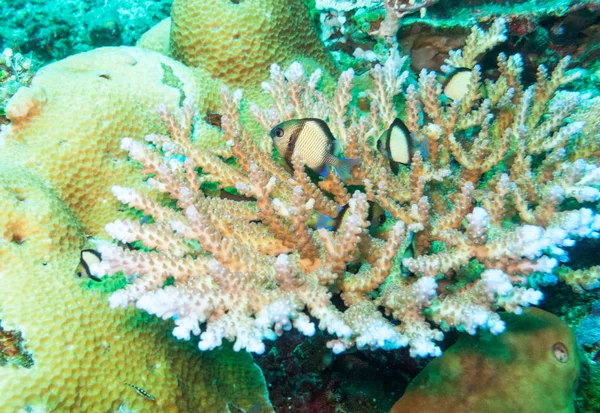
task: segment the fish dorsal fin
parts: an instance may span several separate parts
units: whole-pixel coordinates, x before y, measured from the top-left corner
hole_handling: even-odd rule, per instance
[[[447,82],[445,86],[443,91],[446,96],[451,99],[455,100],[460,99],[467,93],[472,73],[472,70],[467,68],[459,68],[452,73]]]

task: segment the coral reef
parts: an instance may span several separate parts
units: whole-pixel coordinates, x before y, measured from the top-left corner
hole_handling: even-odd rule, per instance
[[[341,74],[335,94],[330,100],[317,89],[320,71],[307,76],[298,63],[285,72],[273,64],[270,82],[262,84],[275,104],[270,110],[250,109],[266,131],[287,118],[317,117],[327,120],[346,157],[363,159],[348,183],[356,189],[353,195],[334,173],[315,185],[298,156],[293,157],[291,172],[272,159],[271,140],[251,138],[238,120],[242,94],[223,89],[223,131],[236,163],[193,148],[191,141],[193,109],[189,100],[179,114],[172,117],[164,107],[160,112],[170,135],[148,135],[145,143],[125,138],[121,144],[151,177],[147,185],[171,197],[176,209],[132,188],[114,186],[113,193],[121,202],[152,217],[152,223],[120,220],[106,226],[107,233],[122,243],[141,242],[146,250],[132,251],[113,244],[101,244],[102,263],[91,267],[98,276],[122,271],[135,279],[110,297],[113,308],[134,305],[162,318],[175,318],[174,336],[185,339],[198,334],[202,351],[220,346],[223,339],[235,341],[234,348],[263,353],[265,339],[272,339],[293,327],[310,336],[316,331],[309,315],[320,321],[318,327],[335,336],[328,344],[336,354],[350,347],[391,349],[409,345],[412,356],[441,355],[437,343],[451,327],[473,334],[482,327],[498,335],[506,327],[496,311],[500,308],[519,314],[523,307],[540,302],[542,295],[535,286],[557,282],[556,271],[569,259],[565,249],[581,238],[598,237],[600,218],[584,204],[596,203],[600,197],[600,170],[594,159],[585,159],[583,145],[568,145],[570,137],[582,134],[584,123],[566,121],[590,96],[558,89],[579,75],[567,72],[568,59],[564,59],[549,76],[545,67],[539,67],[536,85],[527,88],[520,83],[521,56],[498,56],[498,77],[482,81],[476,58],[506,38],[504,21],[498,19],[487,33],[474,27],[463,49],[452,52],[444,69],[450,75],[452,67],[472,69],[463,99],[449,101],[433,72],[421,71],[417,85],[408,85],[403,119],[416,142],[426,142],[428,157],[416,150],[410,165],[393,174],[385,157],[374,150],[376,140],[398,115],[392,98],[402,91],[409,72],[401,71],[404,61],[393,52],[384,65],[372,69],[373,89],[362,91],[368,107],[364,115],[351,108],[353,71]],[[345,218],[335,233],[324,228],[314,231],[308,224],[314,213],[334,217],[343,205],[349,205]],[[367,220],[370,201],[384,208],[388,221],[379,229]],[[597,278],[562,275],[563,280],[588,290],[597,286]],[[200,190],[216,183],[222,191],[235,193],[235,201]],[[342,299],[343,305],[334,305],[333,295]],[[410,245],[414,257],[404,257]],[[175,283],[161,288],[169,278]],[[595,135],[581,139],[598,140]]]
[[[536,24],[549,17],[558,18],[565,16],[574,11],[585,9],[593,10],[597,8],[597,3],[589,0],[578,1],[566,0],[552,0],[532,1],[524,0],[510,3],[510,4],[497,1],[473,0],[447,0],[443,4],[439,3],[428,8],[426,17],[415,15],[408,16],[401,21],[401,26],[405,27],[418,23],[424,23],[430,26],[452,28],[461,27],[468,30],[474,25],[489,22],[499,18],[506,19],[509,23],[509,30],[514,30],[518,28],[521,35],[527,35],[531,29],[535,29]]]
[[[541,306],[544,310],[556,315],[569,324],[573,330],[579,346],[579,351],[581,358],[581,376],[577,390],[576,405],[576,412],[593,412],[597,410],[600,397],[600,388],[599,384],[600,370],[597,365],[600,360],[600,343],[597,326],[598,300],[599,289],[581,292],[578,288],[574,289],[563,283],[543,288],[546,297]],[[576,246],[568,249],[573,268],[577,271],[597,264],[597,254],[599,239],[583,241]]]
[[[65,411],[74,406],[91,411],[130,409],[143,411],[222,411],[226,408],[270,412],[261,373],[246,354],[232,354],[229,345],[213,354],[200,355],[173,339],[166,324],[157,329],[154,322],[134,311],[106,314],[106,300],[90,280],[82,287],[76,278],[80,250],[86,246],[84,233],[102,236],[104,224],[118,216],[130,216],[110,194],[106,176],[119,180],[122,185],[138,186],[135,171],[122,152],[114,152],[123,136],[141,137],[148,133],[165,131],[152,109],[160,102],[173,109],[187,97],[194,99],[195,105],[209,113],[213,111],[219,83],[210,79],[201,68],[192,70],[173,60],[155,53],[131,48],[101,48],[48,66],[39,72],[30,87],[22,88],[8,103],[4,117],[5,99],[16,91],[16,86],[28,86],[32,77],[20,54],[7,52],[3,55],[2,96],[3,119],[12,122],[1,131],[2,161],[13,160],[23,166],[2,168],[4,212],[2,223],[2,313],[2,363],[10,363],[3,369],[1,410],[34,409]],[[75,37],[91,27],[82,26],[66,44],[43,45],[50,59],[90,47]],[[213,127],[206,123],[195,143],[217,153],[227,147],[219,140],[220,149],[211,144],[221,134]],[[106,26],[112,38],[94,45],[124,42],[117,21]],[[53,186],[52,190],[44,186],[41,195],[30,193],[29,180],[39,187],[39,178],[33,178],[33,170]],[[41,248],[49,243],[68,245],[46,257]],[[53,208],[43,216],[46,194]],[[111,19],[112,13],[106,13],[106,19],[92,18],[94,24]],[[52,310],[61,306],[70,307],[68,314]],[[25,285],[32,292],[15,296],[14,291],[25,290]],[[29,209],[26,216],[17,208],[26,204]],[[23,387],[6,386],[19,380]],[[21,44],[24,51],[38,46]],[[67,205],[56,200],[53,189]],[[54,232],[44,237],[46,226]],[[21,366],[16,370],[9,370],[10,365]],[[73,4],[62,3],[65,9]]]
[[[3,23],[0,27],[0,50],[9,47],[23,54],[33,52],[37,58],[49,61],[61,59],[73,54],[86,51],[102,46],[133,45],[140,35],[169,14],[170,0],[121,0],[108,2],[101,0],[61,0],[39,1],[13,0],[4,4],[0,11],[0,19]]]
[[[525,69],[524,76],[529,72],[533,75],[537,66],[541,64],[556,65],[560,59],[570,55],[579,67],[587,68],[597,60],[600,50],[597,46],[597,15],[598,7],[596,2],[548,1],[529,1],[503,4],[478,1],[454,1],[450,0],[441,5],[431,7],[426,18],[414,18],[410,16],[400,22],[402,27],[398,35],[398,40],[404,52],[411,55],[413,68],[417,70],[424,68],[437,70],[450,49],[454,48],[457,42],[461,42],[468,33],[471,26],[477,22],[487,24],[494,19],[501,17],[507,20],[509,40],[499,48],[506,53],[519,52],[523,57]],[[489,63],[493,63],[493,59],[487,59]],[[534,79],[527,78],[528,83]]]
[[[218,106],[218,91],[220,82],[209,78],[217,75],[230,82],[242,84],[248,90],[260,90],[260,82],[257,78],[268,65],[267,61],[290,62],[309,52],[304,62],[313,61],[334,71],[334,67],[315,33],[301,0],[292,4],[262,1],[238,6],[246,12],[223,30],[237,32],[223,37],[223,42],[238,44],[249,54],[243,59],[238,59],[246,52],[215,42],[200,42],[213,46],[197,49],[198,45],[188,39],[214,38],[214,33],[204,32],[210,26],[205,19],[198,19],[196,15],[204,10],[191,3],[176,4],[174,8],[175,27],[170,50],[188,63],[203,66],[192,69],[166,56],[136,48],[102,48],[76,55],[45,67],[37,73],[29,88],[23,88],[7,103],[6,116],[12,123],[0,133],[1,159],[17,159],[19,163],[32,168],[52,184],[90,234],[102,235],[104,225],[115,218],[128,216],[111,194],[103,176],[112,175],[116,185],[135,186],[135,174],[124,153],[118,150],[118,143],[123,136],[140,138],[149,133],[165,132],[153,110],[161,102],[171,109],[181,104],[184,98],[191,98],[203,113],[215,113]],[[202,147],[229,153],[217,129],[206,122],[197,142]],[[232,13],[233,2],[202,3],[217,22],[223,14]],[[275,16],[268,25],[244,24],[267,12]],[[280,8],[293,6],[296,18],[289,20]],[[291,41],[287,36],[296,31],[299,26],[304,30]],[[233,54],[223,56],[223,50],[229,50]],[[41,156],[48,152],[55,153],[52,157]],[[72,112],[71,116],[64,118],[65,112]],[[254,47],[265,42],[265,48]],[[163,36],[168,33],[163,23]],[[268,45],[263,39],[271,39]]]
[[[595,73],[580,82],[581,71],[568,71],[570,52],[594,72],[594,22],[585,16],[593,7],[586,2],[520,2],[510,14],[500,3],[462,21],[445,20],[434,1],[316,1],[293,0],[175,1],[172,19],[163,20],[137,42],[140,47],[105,47],[46,66],[32,80],[26,57],[14,52],[0,61],[0,125],[0,160],[0,251],[0,410],[70,410],[74,406],[91,411],[271,411],[262,378],[246,352],[278,351],[264,343],[295,327],[301,335],[316,336],[312,344],[345,354],[337,358],[329,353],[271,355],[274,363],[286,363],[279,373],[311,375],[294,363],[308,361],[327,371],[323,389],[307,400],[317,381],[293,383],[303,395],[286,406],[330,409],[339,401],[340,369],[366,376],[371,362],[359,350],[408,348],[387,356],[439,356],[449,341],[439,342],[450,329],[470,334],[489,329],[479,340],[509,342],[502,335],[507,320],[539,301],[556,281],[580,296],[599,286],[598,262],[575,263],[574,247],[600,235],[599,101],[585,92],[596,83]],[[54,8],[64,19],[12,30],[32,13],[21,1],[0,10],[0,18],[18,8],[7,20],[11,40],[0,27],[0,40],[22,52],[37,50],[47,60],[100,45],[131,44],[138,33],[164,17],[166,1],[86,2],[75,12],[71,0]],[[344,183],[334,172],[320,180],[298,155],[285,162],[272,146],[268,132],[279,122],[304,116],[325,119],[337,140],[335,156],[362,159]],[[403,121],[414,144],[411,162],[393,171],[377,140],[398,117]],[[103,261],[91,267],[95,275],[119,274],[97,281],[77,278],[80,250],[97,246]],[[443,88],[458,68],[469,73],[465,95],[453,101]],[[309,12],[322,23],[322,39],[347,70],[341,76],[313,27]],[[443,73],[412,73],[396,51],[397,43],[412,54],[411,68],[441,68]],[[447,10],[472,10],[479,1],[447,1]],[[346,397],[344,409],[369,409],[359,397]],[[528,70],[547,57],[552,48],[551,68]],[[323,228],[323,218],[337,221],[335,229]],[[487,30],[468,29],[475,21],[484,22]],[[490,23],[499,13],[508,15],[508,30],[502,19]],[[70,16],[85,22],[74,30]],[[585,348],[590,356],[598,344],[589,342]],[[271,64],[271,80],[262,83]],[[528,54],[507,56],[520,48]],[[7,103],[17,86],[25,86]],[[100,241],[108,234],[118,242]],[[389,407],[389,397],[376,405]]]
[[[21,88],[6,106],[6,115],[11,122],[0,134],[0,160],[15,161],[35,171],[53,185],[62,200],[67,203],[88,233],[98,235],[103,233],[104,224],[119,216],[126,217],[119,202],[114,199],[106,182],[106,176],[123,185],[134,185],[138,182],[136,170],[118,148],[122,136],[141,137],[147,134],[160,132],[165,129],[153,110],[160,102],[174,109],[187,97],[192,98],[199,108],[205,111],[214,106],[218,93],[218,82],[209,79],[200,69],[193,71],[182,64],[160,54],[136,48],[103,48],[71,57],[44,67],[35,76],[30,86]],[[217,137],[218,133],[207,125],[202,135],[207,143],[210,136]]]
[[[336,70],[308,16],[307,7],[303,0],[255,0],[238,2],[226,0],[174,0],[171,14],[170,53],[176,59],[191,67],[203,67],[215,77],[222,80],[229,86],[235,88],[242,87],[248,95],[258,88],[263,78],[264,71],[273,63],[287,65],[299,60],[306,64],[311,60],[313,68],[319,67],[332,71]]]
[[[584,347],[589,349],[597,353],[598,350],[597,346],[600,346],[600,301],[595,301],[592,305],[591,314],[590,314],[583,318],[580,324],[575,331],[578,343]],[[596,358],[598,354],[593,354]]]
[[[153,27],[141,36],[139,40],[136,42],[136,46],[149,50],[155,51],[166,56],[170,56],[170,42],[171,18],[168,17]]]
[[[30,367],[34,364],[30,354],[25,351],[23,347],[23,342],[20,333],[13,331],[5,331],[0,326],[0,367],[9,363],[24,367]]]
[[[8,123],[8,118],[6,117],[5,110],[8,99],[13,96],[21,86],[29,86],[35,70],[35,64],[30,57],[26,57],[19,53],[14,53],[12,49],[6,48],[0,56],[0,125]]]
[[[577,342],[568,325],[556,316],[532,307],[519,316],[507,313],[501,315],[507,326],[507,331],[498,337],[485,332],[476,337],[463,336],[438,359],[431,361],[411,383],[404,396],[395,404],[390,413],[431,413],[440,411],[442,405],[445,412],[513,412],[534,413],[542,411],[555,412],[575,412],[574,394],[580,369]]]
[[[187,412],[191,411],[222,412],[229,401],[249,410],[254,404],[257,411],[271,411],[261,373],[247,353],[232,353],[231,348],[224,348],[212,355],[200,353],[192,347],[171,337],[168,325],[160,325],[135,310],[116,312],[106,307],[106,290],[118,288],[119,280],[113,286],[80,279],[77,275],[80,250],[88,244],[81,227],[68,208],[48,185],[25,168],[2,163],[0,168],[0,292],[2,333],[0,339],[2,354],[8,352],[5,331],[20,337],[20,345],[32,362],[28,363],[12,363],[0,366],[0,411],[91,411]],[[147,398],[124,383],[129,383],[146,392]]]
[[[399,6],[408,6],[396,12],[391,1],[386,0],[352,1],[340,1],[318,0],[316,4],[321,25],[322,38],[336,60],[346,67],[352,67],[360,74],[376,64],[383,62],[391,45],[399,42],[402,52],[411,55],[411,64],[414,70],[439,70],[450,50],[460,47],[472,26],[476,24],[487,25],[495,19],[502,18],[508,21],[509,42],[501,47],[506,51],[522,53],[526,66],[533,72],[540,63],[556,63],[563,57],[570,54],[579,66],[586,67],[596,61],[599,55],[597,21],[598,4],[594,1],[524,1],[504,3],[493,1],[472,0],[418,1],[399,1]]]

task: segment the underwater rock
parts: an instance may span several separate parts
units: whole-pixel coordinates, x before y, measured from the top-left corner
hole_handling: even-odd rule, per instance
[[[507,331],[497,336],[492,335],[488,332],[479,332],[477,336],[464,335],[438,359],[432,360],[422,372],[412,381],[403,397],[395,404],[390,413],[431,413],[438,412],[503,413],[574,412],[574,396],[580,369],[580,358],[575,337],[569,326],[558,317],[537,308],[529,308],[521,315],[502,313],[502,319],[507,323]]]

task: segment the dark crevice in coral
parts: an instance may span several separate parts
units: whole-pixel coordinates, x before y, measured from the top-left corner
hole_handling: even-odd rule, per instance
[[[429,360],[410,358],[407,348],[394,351],[362,351],[354,349],[338,355],[333,354],[325,344],[331,337],[319,331],[312,337],[306,337],[294,330],[275,341],[267,343],[267,349],[263,355],[253,357],[263,371],[269,388],[270,399],[276,411],[291,411],[301,413],[328,413],[345,412],[363,413],[386,412],[403,393],[407,385],[425,366]],[[364,397],[368,393],[370,398]]]
[[[593,266],[600,265],[600,256],[597,251],[600,251],[600,239],[592,238],[583,238],[585,239],[578,240],[576,246],[564,248],[567,250],[569,258],[569,266],[576,270],[589,268]]]
[[[25,243],[25,238],[22,236],[16,233],[13,233],[11,238],[11,242],[14,243],[18,245],[21,245],[24,241]]]
[[[221,129],[222,127],[222,122],[221,124],[222,119],[222,115],[218,113],[208,112],[207,111],[205,118],[205,122]]]

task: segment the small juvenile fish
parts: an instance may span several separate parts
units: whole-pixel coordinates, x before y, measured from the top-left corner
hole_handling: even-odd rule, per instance
[[[91,273],[89,269],[90,265],[100,263],[101,259],[101,256],[99,252],[91,249],[86,249],[81,251],[80,258],[80,265],[83,270],[78,272],[79,278],[88,277],[95,281],[101,281],[101,279]]]
[[[155,401],[155,397],[151,395],[143,389],[130,383],[124,382],[124,384],[128,386],[133,388],[139,394],[151,401]]]
[[[385,224],[387,220],[387,216],[385,210],[378,204],[374,202],[369,201],[369,207],[367,219],[370,223],[369,231],[372,233],[376,232],[377,230]]]
[[[338,207],[337,208],[335,217],[330,217],[326,215],[321,213],[317,213],[312,217],[311,217],[307,223],[307,225],[317,230],[322,228],[336,232],[341,225],[346,215],[349,206],[347,203],[346,205]]]
[[[275,146],[281,155],[291,167],[292,154],[297,153],[304,161],[306,166],[322,176],[326,176],[331,167],[335,168],[342,180],[347,180],[350,176],[350,171],[353,166],[359,163],[361,159],[351,159],[339,158],[333,155],[334,145],[335,140],[328,126],[323,120],[314,118],[305,118],[286,121],[276,126],[270,131],[270,135],[273,140]]]
[[[453,100],[461,99],[467,93],[472,73],[472,69],[466,68],[456,68],[447,76],[447,80],[445,85],[443,89],[444,94],[449,98]]]
[[[396,175],[398,172],[398,165],[400,164],[409,165],[414,153],[414,144],[411,133],[406,126],[401,120],[396,118],[391,125],[381,136],[377,144],[379,151],[389,159],[391,169]]]
[[[316,221],[309,220],[308,224],[316,229],[324,228],[334,232],[338,230],[347,217],[347,212],[349,208],[349,204],[347,204],[338,208],[336,217],[332,218],[320,213],[317,214]],[[386,221],[387,217],[383,208],[374,202],[368,201],[369,206],[367,219],[370,223],[369,230],[372,233],[378,230]]]

